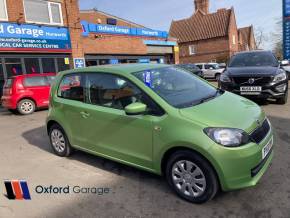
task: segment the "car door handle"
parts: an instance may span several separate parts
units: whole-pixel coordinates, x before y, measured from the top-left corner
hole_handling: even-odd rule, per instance
[[[80,112],[81,116],[86,119],[90,116],[90,114],[86,112],[82,111],[84,112]]]

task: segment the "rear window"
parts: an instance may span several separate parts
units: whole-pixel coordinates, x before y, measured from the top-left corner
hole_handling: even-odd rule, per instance
[[[28,77],[24,79],[24,86],[29,87],[44,86],[48,86],[49,84],[46,78],[46,77],[41,76],[37,77],[39,76],[35,77]]]
[[[13,83],[13,79],[7,79],[7,81],[5,83],[4,88],[11,88]]]

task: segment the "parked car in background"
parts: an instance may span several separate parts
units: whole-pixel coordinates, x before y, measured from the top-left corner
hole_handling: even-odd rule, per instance
[[[131,65],[122,65],[91,67],[67,71],[59,73],[53,86],[50,101],[50,107],[47,120],[47,130],[53,151],[61,157],[69,156],[74,148],[160,175],[164,175],[172,189],[182,198],[195,203],[203,203],[213,198],[219,189],[226,191],[255,186],[269,167],[274,153],[273,148],[274,144],[271,124],[260,107],[253,102],[231,93],[219,89],[198,78],[191,73],[174,66],[155,64],[133,64]],[[66,81],[71,81],[69,87]]]
[[[28,74],[24,75],[14,76],[8,79],[5,83],[3,89],[3,95],[1,99],[2,107],[6,108],[11,111],[16,111],[23,115],[27,115],[33,113],[36,109],[41,108],[47,108],[49,103],[49,99],[50,87],[52,82],[55,78],[56,73],[45,73],[43,74]]]
[[[198,67],[194,64],[177,64],[179,65],[175,65],[181,68],[189,71],[198,76],[202,78],[204,78],[203,71]]]
[[[223,69],[225,69],[227,65],[225,64],[227,63],[219,63],[219,67]]]
[[[200,68],[203,72],[204,78],[207,79],[214,79],[218,81],[222,72],[225,70],[221,68],[220,68],[219,64],[215,63],[197,63],[196,66]]]
[[[288,60],[284,60],[280,62],[280,64],[282,67],[286,72],[288,76],[288,80],[290,80],[290,64]]]
[[[237,94],[249,97],[260,98],[265,99],[272,98],[276,99],[279,104],[286,104],[288,97],[288,80],[287,75],[284,69],[280,65],[278,61],[272,52],[268,51],[252,51],[248,52],[243,52],[235,54],[231,59],[228,66],[225,71],[220,78],[220,87],[225,90],[233,92]]]

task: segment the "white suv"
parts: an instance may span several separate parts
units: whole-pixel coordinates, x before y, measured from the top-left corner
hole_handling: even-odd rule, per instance
[[[219,64],[215,63],[197,63],[196,66],[200,68],[203,72],[205,80],[206,79],[217,79],[215,80],[219,81],[220,76],[224,69],[220,68]]]

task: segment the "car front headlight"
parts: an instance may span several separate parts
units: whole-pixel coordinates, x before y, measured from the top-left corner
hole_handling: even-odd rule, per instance
[[[227,74],[223,73],[222,73],[220,77],[220,81],[223,82],[231,82],[231,80]]]
[[[203,130],[207,135],[210,138],[217,143],[223,146],[228,147],[238,147],[246,144],[250,142],[250,136],[245,132],[243,130],[231,128],[207,128]]]
[[[278,82],[283,81],[287,79],[287,74],[285,72],[281,72],[283,73],[280,73],[274,77],[273,82]]]

